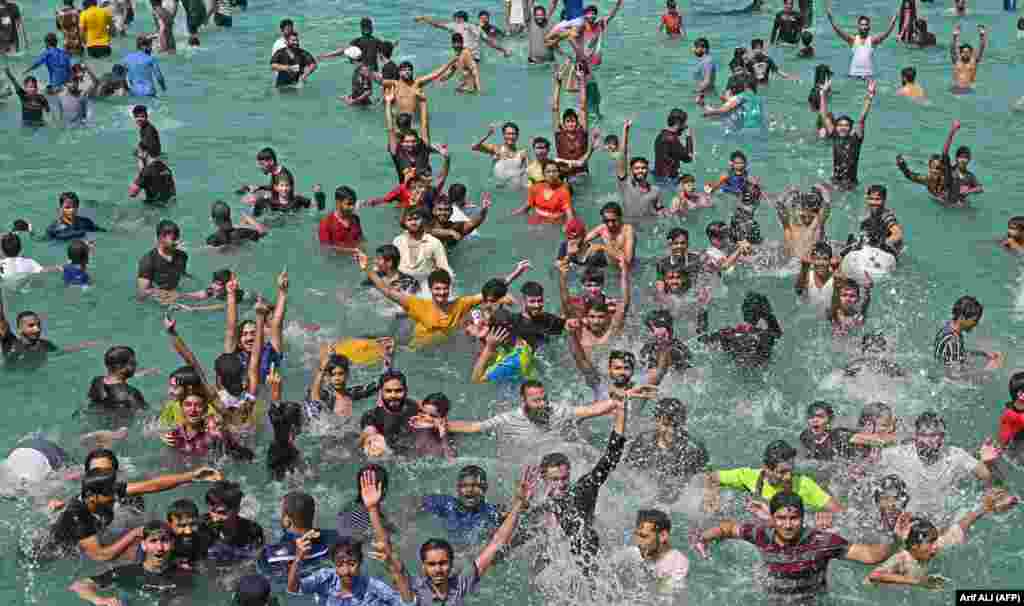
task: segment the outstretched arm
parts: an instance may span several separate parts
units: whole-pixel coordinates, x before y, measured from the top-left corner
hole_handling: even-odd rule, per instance
[[[943,150],[943,156],[948,157],[956,134],[959,130],[961,126],[961,122],[958,120],[954,120],[951,125],[951,127],[946,139]]]
[[[894,30],[897,24],[898,20],[898,15],[894,15],[891,20],[888,27],[885,32],[876,36],[872,38],[873,45],[877,45],[882,43]]]
[[[985,51],[987,47],[987,42],[988,40],[986,28],[982,25],[979,25],[978,27],[980,42],[978,53],[976,59],[976,64],[980,64]]]
[[[454,68],[454,66],[458,59],[457,54],[453,59],[448,62],[427,75],[416,79],[414,86],[418,88],[435,81],[445,75]]]
[[[852,44],[854,39],[851,35],[845,32],[838,27],[834,20],[831,8],[827,9],[827,16],[832,27],[838,36],[842,39],[848,44]]]
[[[355,253],[356,259],[360,267],[367,275],[372,284],[386,297],[404,307],[409,297],[404,293],[387,285],[374,270],[370,267],[368,258],[362,251]]]

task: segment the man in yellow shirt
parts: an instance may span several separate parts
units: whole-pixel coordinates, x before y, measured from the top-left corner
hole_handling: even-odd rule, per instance
[[[85,0],[83,5],[85,9],[79,16],[79,29],[86,48],[87,55],[92,58],[103,58],[111,56],[111,32],[113,25],[113,18],[109,9],[97,6],[97,0]]]
[[[800,497],[806,507],[817,512],[816,521],[819,528],[831,527],[832,514],[843,511],[842,506],[809,476],[794,473],[794,464],[797,454],[797,450],[783,440],[776,440],[768,445],[764,454],[764,463],[762,469],[748,468],[737,468],[707,473],[704,511],[718,511],[720,487],[734,488],[751,493],[754,499],[748,505],[747,510],[764,519],[768,514],[766,503],[778,492],[791,492]]]

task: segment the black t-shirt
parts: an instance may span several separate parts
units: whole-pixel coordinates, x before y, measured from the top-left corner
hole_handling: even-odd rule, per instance
[[[679,174],[679,162],[690,163],[693,159],[688,146],[683,145],[680,138],[680,133],[665,128],[657,137],[654,144],[655,152],[655,163],[654,174],[659,177],[677,178]]]
[[[808,428],[800,434],[800,441],[808,458],[816,460],[829,461],[838,458],[851,459],[864,458],[871,448],[852,444],[851,440],[856,433],[854,430],[846,428],[835,428],[830,430],[822,441],[818,442]]]
[[[154,156],[160,156],[162,153],[161,141],[157,130],[149,121],[145,125],[140,128],[140,146],[145,148]]]
[[[773,31],[777,31],[777,39],[789,44],[797,44],[802,26],[802,16],[796,11],[789,13],[785,11],[780,11],[776,16]]]
[[[371,71],[378,71],[378,58],[381,45],[383,41],[371,35],[364,35],[351,41],[350,46],[354,46],[360,49],[362,53],[360,62],[370,67]]]
[[[214,525],[208,513],[202,518],[203,531],[213,540],[208,549],[208,558],[215,561],[235,561],[257,557],[265,541],[263,529],[259,524],[249,519],[239,518],[235,526],[228,528],[222,524]]]
[[[12,44],[17,48],[17,25],[21,20],[20,10],[17,5],[12,2],[8,2],[0,7],[0,44],[7,45]]]
[[[709,462],[709,457],[704,443],[683,432],[673,440],[669,448],[657,447],[656,434],[653,430],[639,435],[631,444],[625,460],[628,465],[651,473],[660,484],[662,490],[678,489],[690,479],[693,475],[706,469]]]
[[[112,410],[137,409],[144,409],[148,407],[143,395],[137,388],[123,383],[109,385],[104,383],[104,377],[100,376],[94,378],[90,386],[88,394],[91,403],[96,406]]]
[[[288,201],[283,203],[277,198],[263,199],[258,201],[255,206],[252,214],[257,217],[262,216],[266,211],[281,212],[294,212],[305,209],[309,209],[312,204],[310,199],[300,195],[295,195]]]
[[[351,97],[354,99],[358,98],[368,93],[372,92],[372,81],[370,77],[362,74],[358,67],[354,72],[352,78],[352,88]],[[362,102],[367,103],[370,103],[369,97]]]
[[[172,171],[162,160],[156,159],[147,164],[140,173],[137,182],[138,186],[145,191],[146,195],[144,202],[148,204],[162,204],[167,202],[176,195],[176,187]]]
[[[7,364],[45,360],[49,353],[56,353],[60,349],[47,339],[40,338],[33,342],[29,342],[15,335],[14,331],[9,328],[7,333],[0,341],[0,346]]]
[[[114,568],[90,579],[101,589],[106,589],[114,587],[130,594],[135,594],[139,592],[154,594],[165,594],[173,592],[179,592],[193,587],[193,574],[189,571],[173,567],[160,572],[150,572],[141,564],[137,563]]]
[[[276,86],[280,87],[293,85],[299,82],[301,76],[306,68],[316,62],[313,56],[306,50],[299,48],[293,49],[286,47],[275,53],[271,59],[271,64],[290,66],[299,66],[298,72],[277,72]]]
[[[33,125],[42,124],[44,111],[49,112],[50,108],[47,98],[43,95],[39,94],[30,94],[18,85],[16,91],[22,103],[22,119],[25,124]]]
[[[378,433],[382,434],[393,447],[392,440],[400,435],[409,433],[409,420],[418,413],[417,404],[410,399],[406,399],[400,412],[396,414],[392,413],[380,406],[375,407],[364,414],[361,419],[361,427],[364,429],[370,426],[374,426]]]
[[[233,227],[229,229],[223,229],[211,235],[207,239],[207,244],[216,247],[239,244],[244,242],[257,241],[264,235],[260,232],[253,229]]]
[[[430,164],[429,160],[430,148],[421,140],[413,152],[410,158],[400,146],[398,152],[392,155],[393,162],[395,167],[399,182],[403,181],[403,173],[406,168],[415,167],[418,174],[423,174],[430,171]]]
[[[778,72],[778,68],[774,61],[766,54],[762,52],[753,54],[747,63],[747,68],[753,75],[759,84],[764,84],[769,82],[771,73]]]
[[[173,290],[177,288],[182,277],[186,272],[188,256],[185,252],[177,249],[173,251],[172,259],[168,261],[155,248],[140,259],[138,269],[138,277],[150,280],[152,287],[168,290]]]
[[[565,319],[547,312],[542,312],[538,318],[531,317],[527,318],[522,314],[515,315],[513,330],[520,337],[527,341],[534,350],[546,342],[548,337],[562,335],[566,323]]]
[[[858,169],[860,153],[863,141],[863,137],[857,133],[851,131],[847,137],[841,138],[833,133],[832,137],[833,147],[833,159],[834,167],[832,180],[834,184],[846,187],[855,186],[858,182]]]
[[[75,497],[66,506],[51,529],[51,539],[56,547],[64,549],[75,549],[81,541],[96,535],[110,524],[113,518],[112,510],[106,514],[94,514],[90,512],[81,497]]]
[[[568,256],[570,265],[575,267],[604,268],[608,266],[607,258],[604,251],[598,251],[593,253],[587,254],[587,250],[591,247],[591,243],[587,242],[583,243],[577,252],[571,255],[568,254],[568,242],[564,241],[560,243],[557,257],[560,260]]]

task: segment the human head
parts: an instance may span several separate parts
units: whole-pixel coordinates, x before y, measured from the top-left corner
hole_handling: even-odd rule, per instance
[[[570,108],[564,111],[562,115],[562,129],[574,132],[579,125],[579,118],[577,113],[574,109]]]
[[[659,439],[668,438],[672,439],[685,433],[688,411],[686,404],[675,398],[663,398],[657,402],[654,409],[653,416],[656,426],[656,432]]]
[[[331,557],[335,567],[335,572],[339,578],[351,581],[355,577],[358,575],[363,561],[363,542],[358,540],[350,536],[343,536],[331,548]]]
[[[912,557],[919,562],[926,562],[934,558],[939,549],[939,533],[934,524],[925,518],[914,516],[911,521],[910,529],[905,542],[906,547]]]
[[[340,354],[332,353],[328,357],[326,362],[323,367],[325,376],[330,382],[335,391],[343,390],[347,382],[351,363],[348,357]]]
[[[840,306],[845,313],[850,313],[854,312],[856,306],[860,300],[861,292],[860,286],[853,280],[847,279],[836,287],[840,288],[839,299]]]
[[[666,237],[669,244],[669,251],[671,256],[681,258],[685,261],[688,251],[689,237],[689,233],[687,229],[680,227],[675,227],[670,229]]]
[[[440,392],[427,395],[418,405],[418,415],[422,417],[427,416],[431,418],[431,421],[436,422],[447,418],[450,408],[450,401],[446,395]]]
[[[533,16],[535,24],[540,27],[544,27],[548,20],[546,8],[538,4],[535,4],[533,10]]]
[[[688,113],[679,108],[674,108],[669,113],[666,121],[668,128],[679,130],[685,129],[688,119]]]
[[[490,21],[490,13],[486,10],[481,10],[478,14],[478,22],[481,27],[485,27],[489,25]]]
[[[867,188],[865,201],[868,211],[872,213],[880,212],[885,207],[887,199],[887,189],[884,185],[878,184],[873,184]]]
[[[456,10],[453,15],[453,20],[457,23],[464,23],[468,21],[468,13],[463,10]]]
[[[58,199],[58,207],[61,213],[62,218],[69,222],[73,221],[77,214],[80,204],[77,194],[69,191],[61,193]]]
[[[751,40],[751,49],[754,51],[763,50],[765,44],[763,39],[757,38]]]
[[[112,516],[116,493],[116,474],[107,470],[87,469],[82,479],[81,497],[90,512],[103,516]]]
[[[674,321],[669,311],[662,309],[658,309],[647,313],[644,318],[644,323],[656,341],[664,342],[672,339],[674,331]]]
[[[694,43],[693,50],[694,54],[698,57],[702,57],[710,51],[710,46],[709,41],[705,38],[697,38]]]
[[[969,44],[961,44],[959,47],[959,52],[960,60],[966,62],[970,61],[973,55],[973,47]]]
[[[380,398],[384,407],[391,412],[396,413],[402,410],[408,392],[406,376],[401,372],[394,369],[389,369],[382,374],[378,380]]]
[[[906,67],[901,70],[901,77],[903,85],[914,83],[916,79],[916,69],[913,67]]]
[[[671,529],[671,521],[668,515],[662,511],[655,509],[639,510],[633,535],[634,542],[638,548],[643,559],[647,561],[654,561],[670,548],[669,538]]]
[[[363,17],[360,21],[360,29],[362,34],[366,36],[372,35],[374,28],[373,22],[371,18],[367,17]]]
[[[134,375],[137,365],[135,353],[131,347],[125,346],[115,346],[108,349],[104,356],[104,363],[109,374],[113,375],[115,374],[126,379]]]
[[[282,499],[281,520],[282,527],[287,530],[304,531],[312,528],[315,520],[316,504],[313,497],[301,491],[293,491],[286,494]]]
[[[804,504],[800,496],[790,491],[780,491],[770,500],[769,507],[773,528],[783,543],[790,544],[798,542],[802,533],[803,525]]]
[[[95,470],[116,475],[119,467],[119,462],[114,452],[105,448],[91,450],[87,455],[84,462],[84,470],[87,472]]]
[[[408,61],[404,61],[399,64],[398,68],[399,74],[400,79],[407,82],[412,82],[414,74],[414,67],[412,63]]]
[[[526,380],[520,386],[520,395],[525,411],[528,415],[531,411],[535,411],[547,408],[548,404],[546,396],[546,392],[543,384],[535,380]]]
[[[181,555],[192,555],[193,549],[199,544],[194,540],[199,527],[199,512],[195,503],[189,499],[180,499],[173,502],[168,509],[166,518],[175,536],[175,548]]]
[[[432,538],[422,544],[419,553],[424,575],[428,578],[435,587],[446,583],[451,572],[454,555],[454,550],[448,542],[442,539]]]
[[[9,258],[18,257],[22,249],[22,245],[19,236],[15,233],[9,232],[0,239],[0,247],[5,257]]]
[[[1008,239],[1018,241],[1024,240],[1024,216],[1015,216],[1008,220],[1007,229],[1007,233]]]
[[[783,440],[777,440],[770,443],[765,449],[763,457],[763,470],[765,479],[768,483],[781,486],[788,489],[792,484],[794,469],[794,464],[797,452],[789,443]]]
[[[222,480],[213,484],[206,493],[205,498],[208,509],[209,521],[215,525],[222,524],[226,521],[237,519],[239,514],[244,494],[238,483]]]
[[[520,292],[523,297],[523,309],[528,316],[535,318],[539,317],[543,314],[545,301],[544,298],[544,290],[541,284],[533,281],[529,281],[522,285]]]
[[[1010,398],[1010,402],[1017,402],[1024,405],[1024,371],[1019,371],[1010,376],[1008,387]]]
[[[965,170],[971,159],[971,152],[969,147],[965,146],[961,146],[956,149],[955,155],[956,163],[961,170]]]
[[[604,139],[604,145],[606,150],[610,153],[614,153],[618,151],[620,145],[620,141],[618,136],[614,134],[608,134]]]
[[[462,468],[458,474],[456,487],[457,499],[462,508],[469,511],[477,511],[484,500],[488,487],[487,475],[484,469],[476,465],[470,465]]]
[[[432,296],[434,302],[442,305],[447,303],[450,293],[451,281],[451,276],[446,270],[438,268],[431,272],[428,277],[428,283]]]
[[[216,358],[214,368],[217,382],[221,389],[222,389],[232,396],[236,397],[240,397],[244,391],[245,383],[245,375],[244,366],[238,353],[225,353],[220,355]],[[253,324],[253,332],[256,326]],[[244,341],[241,346],[245,347]],[[250,343],[249,347],[253,347]]]
[[[152,520],[143,525],[142,536],[140,546],[147,560],[155,562],[163,562],[171,556],[175,542],[175,537],[172,528],[160,520]]]
[[[216,200],[211,205],[211,220],[219,230],[228,230],[232,228],[233,224],[231,218],[231,210],[229,205],[221,200]]]
[[[946,424],[943,418],[935,411],[926,411],[917,417],[915,424],[914,444],[919,457],[926,462],[935,462],[943,452],[946,431]]]
[[[732,171],[736,174],[742,174],[745,172],[747,164],[747,159],[744,153],[740,150],[736,150],[730,154],[730,164]]]
[[[816,87],[822,85],[826,81],[832,77],[832,72],[830,68],[827,64],[820,64],[816,66],[815,71],[814,83]]]
[[[284,446],[288,447],[293,446],[296,437],[301,429],[303,418],[303,410],[302,405],[296,402],[285,401],[274,404],[269,407],[268,416],[273,432],[273,443],[279,447]],[[273,472],[282,473],[290,470],[294,464],[293,457],[289,456],[280,460],[270,455],[268,459],[268,465]],[[288,448],[288,450],[294,453],[294,448]]]
[[[857,24],[858,34],[863,37],[867,36],[869,34],[871,27],[871,21],[869,17],[862,15],[857,18]]]
[[[636,366],[636,359],[634,354],[628,351],[622,350],[613,350],[609,353],[608,366],[608,372],[609,378],[613,385],[619,389],[628,387],[631,382]]]
[[[159,222],[155,229],[158,246],[167,251],[174,248],[181,235],[180,227],[175,222],[165,219]]]
[[[50,32],[45,35],[44,40],[46,46],[51,48],[56,47],[58,43],[58,39],[55,33]]]
[[[630,159],[629,163],[632,179],[638,183],[646,183],[649,172],[649,163],[646,157],[636,156]]]
[[[865,405],[858,419],[858,428],[862,431],[869,433],[890,433],[895,430],[895,419],[893,411],[891,407],[881,402],[873,402]]]
[[[540,470],[541,476],[548,488],[551,496],[561,496],[567,491],[571,475],[571,465],[569,459],[564,453],[557,452],[548,454],[543,456],[540,463]]]
[[[285,40],[288,48],[299,48],[299,37],[298,33],[293,31],[285,36]]]
[[[539,162],[544,179],[546,183],[553,187],[557,187],[562,183],[561,174],[561,170],[558,165],[554,160],[546,159],[539,160]]]
[[[836,135],[841,138],[849,136],[853,129],[853,119],[847,115],[842,115],[834,120]]]
[[[806,412],[808,428],[814,434],[820,434],[826,432],[830,426],[834,416],[834,412],[832,406],[826,402],[822,401],[817,401],[808,405]]]
[[[792,11],[793,9],[793,0],[784,0],[783,5],[784,10],[787,11]]]
[[[887,528],[894,529],[899,516],[905,511],[910,499],[905,482],[897,474],[889,474],[876,481],[874,491],[874,500],[879,510],[880,517]]]
[[[547,159],[550,153],[551,144],[549,140],[543,137],[535,137],[532,142],[532,146],[534,154],[538,161]]]
[[[290,33],[294,31],[294,24],[293,20],[289,19],[282,19],[279,24],[279,29],[283,36],[286,36]]]
[[[276,169],[277,161],[276,154],[272,148],[267,147],[260,150],[257,154],[257,161],[260,166],[261,170],[264,174],[271,174]]]
[[[136,43],[137,49],[147,53],[152,53],[152,40],[150,36],[145,34],[140,34],[137,36]]]
[[[962,331],[968,332],[974,329],[980,321],[982,317],[984,309],[982,305],[977,299],[972,296],[961,296],[955,303],[952,309],[953,320],[958,323]]]
[[[404,228],[412,235],[419,235],[423,230],[425,225],[429,223],[431,219],[429,213],[423,208],[412,208],[406,210],[403,214],[403,218],[402,223]]]
[[[464,40],[462,35],[458,33],[453,33],[451,36],[451,41],[452,47],[457,54],[464,48]]]

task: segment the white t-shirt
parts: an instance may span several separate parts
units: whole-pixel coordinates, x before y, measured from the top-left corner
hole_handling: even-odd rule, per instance
[[[481,423],[480,426],[482,431],[497,431],[501,440],[511,440],[523,443],[535,442],[541,439],[551,430],[556,430],[575,419],[575,415],[572,409],[566,407],[549,404],[550,408],[549,429],[544,428],[531,421],[526,415],[521,405],[515,409],[495,416]]]
[[[616,560],[620,562],[624,562],[641,567],[654,577],[657,582],[659,593],[672,593],[685,587],[689,566],[689,560],[683,553],[676,549],[671,549],[653,564],[643,559],[638,546],[631,546],[624,549]]]
[[[0,260],[0,274],[6,278],[21,274],[33,274],[43,272],[44,268],[39,263],[32,259],[23,257],[13,257]]]
[[[934,464],[926,466],[918,455],[915,446],[911,443],[882,450],[881,466],[884,473],[895,473],[906,483],[912,510],[920,513],[941,514],[944,510],[945,496],[950,493],[957,483],[965,477],[972,475],[979,461],[959,447],[948,446]]]
[[[449,29],[455,33],[459,33],[463,38],[463,42],[466,49],[470,50],[475,60],[479,61],[481,57],[480,50],[482,31],[479,25],[470,23],[457,23],[453,21],[446,24]]]

